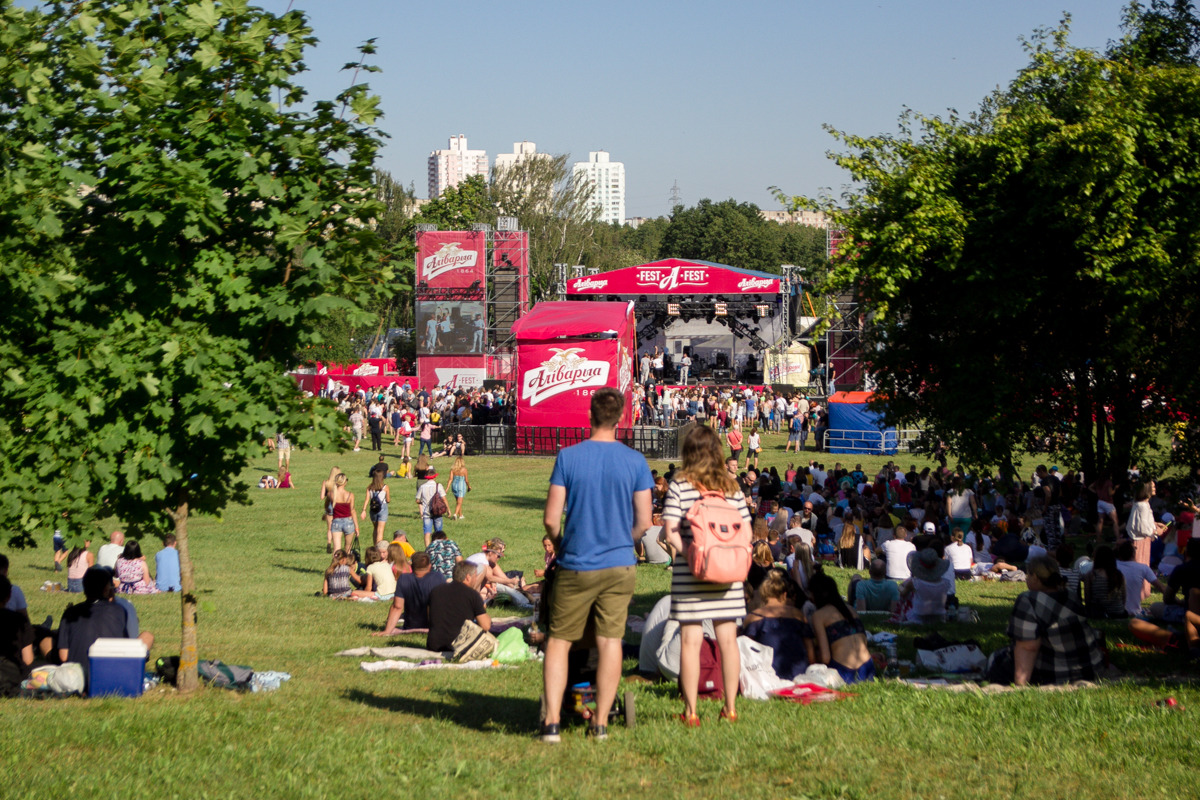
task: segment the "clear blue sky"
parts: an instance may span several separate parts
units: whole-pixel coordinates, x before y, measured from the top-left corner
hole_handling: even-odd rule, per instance
[[[385,0],[259,0],[273,12],[293,5],[308,14],[321,44],[308,54],[305,84],[316,98],[333,97],[349,79],[340,69],[363,39],[378,38],[374,62],[384,70],[368,77],[386,115],[381,124],[390,136],[379,165],[426,196],[426,157],[454,134],[467,134],[470,147],[486,149],[491,159],[522,139],[536,142],[539,150],[585,160],[589,150],[606,150],[627,169],[627,217],[668,214],[671,186],[677,179],[684,203],[731,198],[777,209],[767,187],[775,184],[792,194],[839,193],[847,178],[824,155],[835,145],[822,124],[863,135],[894,131],[904,106],[928,114],[974,110],[986,94],[1009,81],[1028,60],[1019,40],[1040,27],[1053,27],[1069,11],[1074,45],[1099,49],[1118,36],[1122,0],[804,0],[757,2],[562,2],[405,2]]]

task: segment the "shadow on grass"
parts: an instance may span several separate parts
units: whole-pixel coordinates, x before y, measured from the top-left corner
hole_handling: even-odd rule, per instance
[[[307,575],[314,574],[322,574],[323,570],[316,568],[305,568],[292,566],[281,564],[274,564],[273,567],[284,570],[296,572]]]
[[[529,733],[535,727],[540,708],[538,700],[497,696],[456,689],[435,690],[421,698],[389,696],[353,689],[344,694],[345,699],[387,711],[449,721],[462,727],[482,732]]]
[[[281,553],[292,553],[310,555],[320,552],[314,548],[274,548],[274,552]]]
[[[504,505],[506,509],[511,508],[516,508],[544,510],[546,502],[545,496],[539,496],[533,495],[529,496],[513,495],[509,495],[504,498]]]

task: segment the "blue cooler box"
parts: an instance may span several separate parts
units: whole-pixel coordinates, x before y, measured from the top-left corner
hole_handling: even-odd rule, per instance
[[[148,648],[138,639],[99,638],[89,647],[89,696],[94,697],[109,695],[136,697],[141,695]]]

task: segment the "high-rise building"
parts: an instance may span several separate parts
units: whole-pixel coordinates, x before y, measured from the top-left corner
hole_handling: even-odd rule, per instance
[[[573,165],[573,171],[577,180],[586,179],[594,186],[591,202],[594,207],[599,209],[599,218],[602,222],[621,224],[625,218],[625,175],[623,163],[610,161],[609,153],[602,151],[589,153],[589,160],[585,162],[578,162]]]
[[[548,154],[538,153],[534,142],[526,141],[513,143],[513,153],[498,153],[495,159],[494,169],[498,172],[503,169],[507,169],[521,162],[538,158],[548,158]]]
[[[467,136],[460,134],[449,138],[448,149],[432,151],[428,159],[428,190],[430,199],[436,199],[447,189],[456,186],[468,177],[479,175],[488,180],[489,166],[486,150],[468,150]]]

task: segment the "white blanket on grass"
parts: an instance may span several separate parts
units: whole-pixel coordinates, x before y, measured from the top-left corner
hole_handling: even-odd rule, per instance
[[[420,664],[408,661],[390,660],[370,662],[360,662],[361,670],[372,673],[386,671],[399,671],[441,669],[465,669],[472,670],[496,668],[504,666],[490,660],[482,660],[463,663],[454,663],[442,662],[430,664]]]

